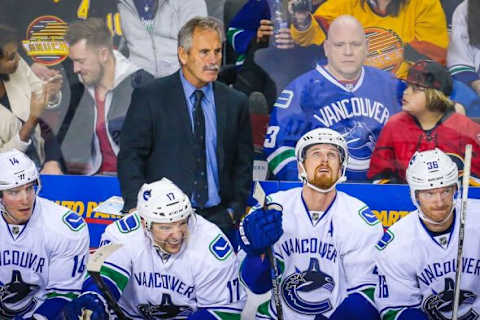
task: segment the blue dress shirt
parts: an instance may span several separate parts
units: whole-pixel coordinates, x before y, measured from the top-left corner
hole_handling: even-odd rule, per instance
[[[204,93],[204,97],[201,103],[205,118],[205,127],[206,133],[205,137],[206,153],[207,176],[208,188],[208,200],[205,205],[205,207],[211,207],[220,204],[221,200],[219,194],[219,182],[218,167],[216,155],[217,143],[217,134],[216,111],[213,88],[212,82],[199,89]],[[191,123],[192,132],[194,128],[193,119],[193,110],[195,97],[193,93],[198,89],[185,79],[182,71],[180,71],[180,77],[185,95]],[[192,206],[197,207],[195,200],[191,196]]]

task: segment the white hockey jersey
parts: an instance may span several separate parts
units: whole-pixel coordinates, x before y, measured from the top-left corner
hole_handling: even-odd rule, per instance
[[[23,226],[8,225],[4,219],[0,217],[0,319],[12,319],[16,316],[22,316],[26,319],[30,319],[36,309],[49,298],[60,298],[70,301],[80,293],[83,280],[85,276],[89,245],[89,235],[87,225],[79,215],[46,199],[36,197],[33,213],[29,221]]]
[[[113,294],[120,296],[119,304],[128,316],[137,319],[185,319],[198,308],[207,308],[216,319],[238,319],[246,301],[246,294],[239,282],[239,265],[233,249],[227,238],[218,227],[198,215],[189,219],[189,235],[180,252],[171,256],[164,262],[143,230],[139,216],[135,212],[107,227],[102,237],[102,244],[113,243],[120,243],[124,246],[108,257],[101,270],[102,276],[115,285],[118,291]]]
[[[393,225],[386,233],[377,246],[377,262],[379,275],[375,295],[375,301],[383,319],[396,319],[406,307],[420,308],[433,320],[443,320],[452,318],[459,225],[459,215],[456,214],[452,231],[448,234],[438,237],[432,237],[418,216],[418,211],[414,211]],[[468,320],[480,319],[480,220],[478,214],[480,207],[480,201],[470,199],[467,206],[468,210],[466,222],[462,264],[463,268],[461,283],[459,314],[459,319]],[[456,208],[457,213],[460,209],[459,203]]]
[[[376,277],[373,273],[374,269],[374,247],[383,234],[382,225],[368,206],[361,201],[338,190],[336,197],[328,209],[323,213],[309,212],[302,197],[302,188],[294,188],[286,191],[282,191],[269,195],[268,202],[279,203],[283,208],[282,225],[284,233],[273,247],[275,257],[279,260],[281,277],[280,291],[285,319],[314,319],[316,313],[329,317],[348,294],[355,291],[368,291],[373,293]],[[276,319],[276,309],[272,299],[269,304],[260,306],[257,313],[257,319]]]

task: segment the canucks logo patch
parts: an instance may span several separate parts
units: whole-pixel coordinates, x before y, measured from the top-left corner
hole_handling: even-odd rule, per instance
[[[130,215],[125,217],[115,222],[118,228],[121,233],[128,233],[137,230],[141,225],[141,223],[139,218],[136,214],[132,214]]]
[[[220,234],[210,243],[209,248],[210,251],[217,259],[222,261],[228,258],[232,252],[232,248],[229,242],[225,239],[223,235]]]
[[[376,143],[376,135],[367,124],[361,121],[352,121],[342,127],[341,123],[334,128],[343,135],[347,143],[349,153],[348,170],[355,171],[367,171],[370,164],[370,159]]]
[[[392,242],[395,237],[394,236],[393,232],[392,232],[388,229],[383,235],[382,237],[376,245],[376,247],[378,250],[382,250],[391,242]]]
[[[30,310],[34,309],[37,303],[37,299],[33,295],[39,290],[39,286],[35,284],[31,284],[23,281],[22,274],[17,270],[12,271],[11,281],[8,283],[2,283],[0,280],[0,319],[13,319],[16,315],[25,314]]]
[[[330,297],[335,287],[335,282],[332,276],[320,270],[318,259],[311,258],[308,270],[301,271],[297,267],[295,272],[286,277],[281,286],[282,297],[289,308],[299,313],[310,315],[321,314],[329,311],[333,308]]]
[[[449,278],[445,278],[444,286],[444,290],[440,292],[435,292],[433,289],[433,294],[428,297],[423,303],[423,308],[429,317],[429,319],[436,320],[445,320],[450,319],[450,316],[453,310],[454,298],[454,291],[455,283],[453,279]],[[475,320],[480,318],[480,315],[472,308],[478,296],[472,291],[460,289],[459,308],[459,313],[458,320]]]
[[[146,190],[142,193],[144,194],[142,195],[144,200],[147,201],[150,199],[151,195],[151,190]]]
[[[380,223],[380,222],[375,214],[367,207],[363,207],[363,208],[359,210],[359,214],[366,223],[372,226],[377,224]]]
[[[71,211],[67,211],[62,218],[63,222],[72,230],[74,231],[78,231],[85,227],[85,223],[82,217],[80,216],[76,213]]]

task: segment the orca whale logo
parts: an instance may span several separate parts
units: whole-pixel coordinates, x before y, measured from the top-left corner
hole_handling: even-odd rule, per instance
[[[288,306],[295,311],[299,313],[313,315],[326,312],[332,309],[332,305],[329,298],[335,286],[335,283],[333,277],[321,271],[308,270],[302,272],[298,271],[288,276],[282,283],[282,296]],[[310,301],[302,297],[302,293],[309,293],[313,291],[318,292],[318,296],[325,298],[315,301]]]
[[[342,131],[342,135],[345,139],[347,143],[350,156],[350,160],[347,167],[352,170],[361,171],[368,170],[370,159],[376,143],[376,136],[366,124],[360,121],[353,121],[353,126],[349,127],[345,127]]]
[[[37,302],[35,298],[30,297],[38,290],[39,286],[37,285],[24,282],[21,273],[17,270],[12,271],[12,277],[10,283],[5,283],[7,284],[0,283],[0,315],[12,320],[15,315],[21,315],[33,309]],[[5,318],[0,317],[1,320]]]
[[[144,194],[142,195],[144,200],[147,201],[151,198],[151,191],[153,190],[149,189],[151,190],[146,190],[142,193]]]
[[[450,278],[445,278],[445,290],[439,293],[430,295],[423,303],[423,308],[431,320],[449,320],[451,312],[453,311],[454,293],[455,281]],[[477,297],[476,293],[466,290],[460,290],[459,310],[468,305],[473,305]],[[458,317],[459,320],[475,320],[480,318],[480,315],[474,310],[471,308]]]

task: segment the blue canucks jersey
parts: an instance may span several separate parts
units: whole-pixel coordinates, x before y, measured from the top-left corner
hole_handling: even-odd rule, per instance
[[[304,134],[313,129],[321,127],[329,128],[341,133],[345,138],[348,144],[350,156],[346,174],[349,180],[366,180],[366,174],[369,168],[370,158],[381,130],[391,115],[401,111],[400,98],[404,86],[389,73],[375,68],[364,66],[357,82],[352,85],[345,85],[335,79],[324,66],[318,66],[314,69],[293,80],[282,92],[274,105],[264,144],[264,149],[268,162],[269,168],[277,180],[298,180],[298,172],[294,150],[297,140]]]

